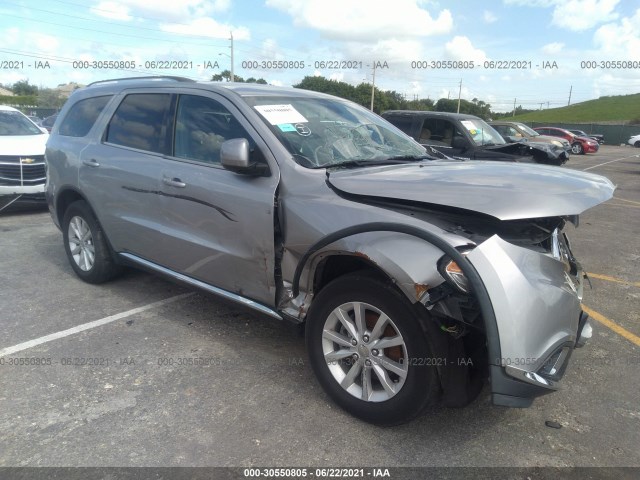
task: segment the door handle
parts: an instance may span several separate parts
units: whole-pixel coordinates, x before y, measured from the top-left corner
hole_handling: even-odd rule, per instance
[[[83,160],[82,163],[87,166],[94,167],[98,167],[100,166],[99,162],[96,161],[98,160],[92,159],[88,160]]]
[[[180,178],[175,178],[163,177],[163,183],[169,186],[180,188],[184,188],[186,187],[186,183],[182,182]]]

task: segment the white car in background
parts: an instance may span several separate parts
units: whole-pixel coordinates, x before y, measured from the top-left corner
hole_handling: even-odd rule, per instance
[[[46,177],[46,171],[44,157],[45,148],[49,135],[46,130],[38,126],[25,115],[15,108],[0,105],[0,211],[16,201],[33,201],[40,202],[44,201],[44,188]]]
[[[638,148],[640,148],[640,134],[638,135],[632,136],[628,141],[629,144],[634,146]]]

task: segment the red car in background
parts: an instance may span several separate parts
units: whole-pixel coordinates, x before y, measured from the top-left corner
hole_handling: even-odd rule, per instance
[[[596,153],[599,149],[599,145],[597,141],[591,138],[576,135],[565,129],[554,127],[538,127],[533,129],[542,135],[545,135],[559,137],[563,138],[569,141],[571,145],[571,149],[572,153],[577,154]]]

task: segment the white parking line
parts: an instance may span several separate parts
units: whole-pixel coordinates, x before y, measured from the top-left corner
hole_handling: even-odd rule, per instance
[[[628,159],[631,158],[640,158],[640,155],[636,154],[637,155],[632,155],[627,157],[623,157],[599,164],[584,169],[581,171],[587,171],[595,168],[622,160]]]
[[[9,347],[0,350],[0,358],[9,355],[55,340],[62,338],[87,330],[101,326],[142,312],[151,309],[178,301],[194,294],[194,292],[179,295],[120,313],[97,320],[76,326],[66,330],[61,331],[31,340]]]

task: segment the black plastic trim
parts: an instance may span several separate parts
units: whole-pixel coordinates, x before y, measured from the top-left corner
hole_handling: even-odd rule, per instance
[[[502,367],[491,364],[501,357],[500,342],[495,313],[487,290],[474,266],[457,249],[435,234],[414,226],[388,222],[373,222],[342,229],[327,235],[311,246],[301,258],[296,268],[292,283],[292,292],[295,299],[299,294],[299,282],[305,265],[311,256],[321,249],[339,240],[356,234],[386,231],[402,233],[422,239],[440,249],[458,264],[467,278],[471,287],[471,292],[476,296],[484,322],[487,339],[488,362],[491,367],[491,379],[492,391],[509,394],[509,389],[497,389],[498,383],[494,383],[494,370],[501,372],[502,376],[506,376]]]

